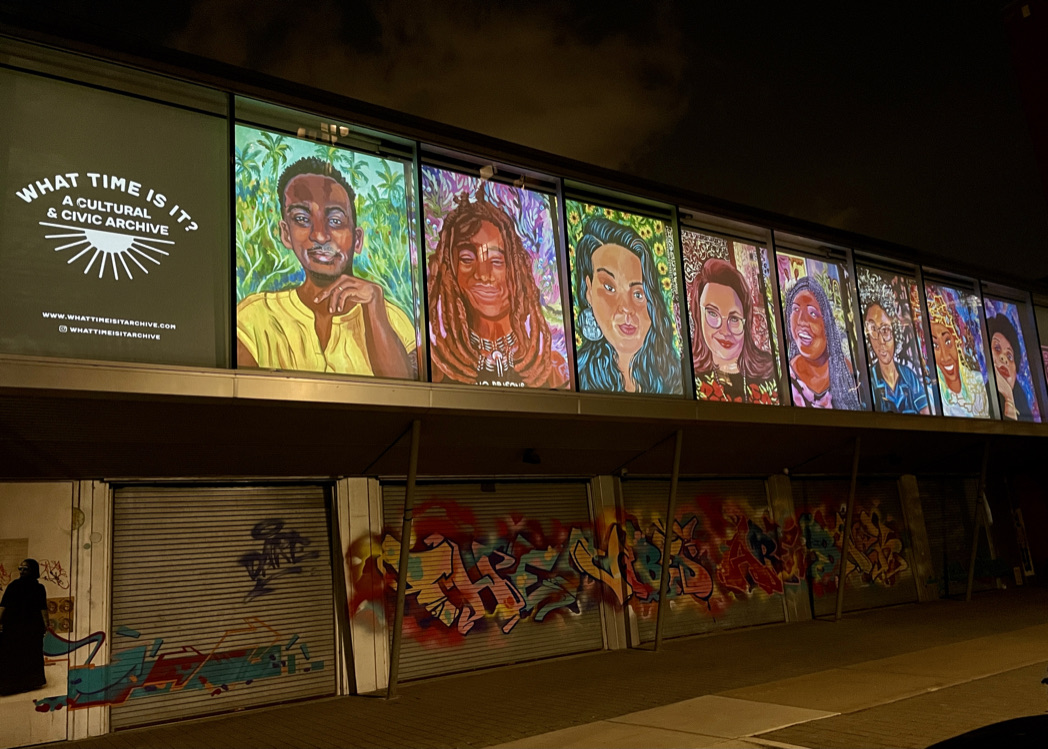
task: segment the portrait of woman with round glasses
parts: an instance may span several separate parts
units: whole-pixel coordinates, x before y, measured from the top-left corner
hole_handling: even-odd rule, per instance
[[[915,369],[903,360],[904,344],[913,341],[912,325],[905,332],[899,303],[886,278],[864,268],[859,271],[859,295],[863,310],[863,325],[867,345],[870,380],[875,409],[885,413],[929,414],[930,410],[926,385]],[[906,356],[913,358],[912,345],[907,347]]]
[[[727,261],[714,257],[705,261],[688,289],[691,321],[693,364],[696,381],[696,392],[699,399],[735,402],[773,404],[777,402],[775,363],[772,355],[757,345],[749,327],[753,312],[752,293],[743,275]]]

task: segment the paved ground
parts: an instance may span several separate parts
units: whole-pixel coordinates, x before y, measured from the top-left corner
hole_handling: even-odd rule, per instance
[[[58,747],[174,749],[178,747],[558,747],[618,746],[815,747],[862,746],[923,747],[990,723],[1048,712],[1045,686],[1040,683],[1048,663],[1048,589],[1028,587],[977,594],[973,602],[947,601],[852,613],[839,622],[823,621],[762,627],[667,641],[660,652],[637,650],[598,653],[401,685],[396,701],[370,697],[343,697],[242,712],[233,715],[112,734],[83,742],[48,745]]]

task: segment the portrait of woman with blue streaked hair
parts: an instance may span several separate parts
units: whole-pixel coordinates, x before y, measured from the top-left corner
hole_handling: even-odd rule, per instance
[[[581,234],[574,245],[574,273],[577,331],[580,342],[577,352],[578,378],[580,390],[591,391],[679,394],[683,393],[680,358],[673,320],[664,299],[652,250],[636,230],[605,217],[593,216],[583,222]]]

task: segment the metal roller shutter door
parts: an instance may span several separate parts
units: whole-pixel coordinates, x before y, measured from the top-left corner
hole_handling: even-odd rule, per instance
[[[851,611],[917,601],[916,585],[909,557],[909,534],[904,521],[897,479],[865,479],[860,476],[857,481],[844,604],[844,610]],[[850,480],[813,478],[793,480],[794,505],[806,537],[810,539],[816,555],[810,570],[816,616],[831,615],[836,609],[836,579],[839,574],[841,541],[834,536],[834,528],[843,527],[850,484]]]
[[[494,492],[483,492],[479,484],[418,485],[413,522],[414,550],[424,543],[429,552],[412,552],[405,611],[400,668],[400,678],[408,680],[601,649],[603,636],[595,583],[581,577],[570,559],[569,539],[574,530],[593,543],[587,484],[497,483]],[[404,501],[404,484],[384,484],[383,488],[384,546],[389,557],[386,594],[391,638],[395,579]]]
[[[317,486],[273,487],[136,487],[117,488],[114,501],[112,619],[112,663],[137,668],[120,694],[112,694],[111,724],[119,729],[335,693],[336,683],[330,546],[325,488]]]
[[[685,636],[723,629],[784,621],[781,578],[764,565],[766,572],[748,571],[742,558],[736,553],[745,537],[736,540],[740,521],[749,529],[749,520],[777,544],[775,529],[766,532],[764,520],[771,522],[764,480],[705,480],[679,482],[675,516],[686,535],[685,556],[689,577],[694,583],[695,594],[683,595],[680,586],[676,554],[672,563],[669,608],[663,625],[665,637]],[[654,641],[658,605],[656,601],[660,574],[661,530],[656,538],[655,527],[663,528],[670,485],[667,481],[630,481],[622,483],[626,522],[635,524],[626,531],[626,546],[631,548],[635,577],[649,585],[634,591],[630,603],[637,616],[639,634],[642,641]],[[652,584],[655,591],[644,592]]]

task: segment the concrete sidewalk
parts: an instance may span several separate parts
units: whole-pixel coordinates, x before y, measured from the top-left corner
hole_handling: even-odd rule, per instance
[[[658,653],[645,650],[602,652],[402,685],[395,701],[372,697],[342,697],[248,711],[197,721],[120,732],[81,742],[48,746],[119,747],[485,747],[697,746],[736,747],[925,746],[986,724],[1048,711],[1045,689],[1040,683],[1048,663],[1048,590],[1028,587],[977,594],[973,602],[940,601],[849,614],[841,622],[821,621],[762,627],[667,641]]]

